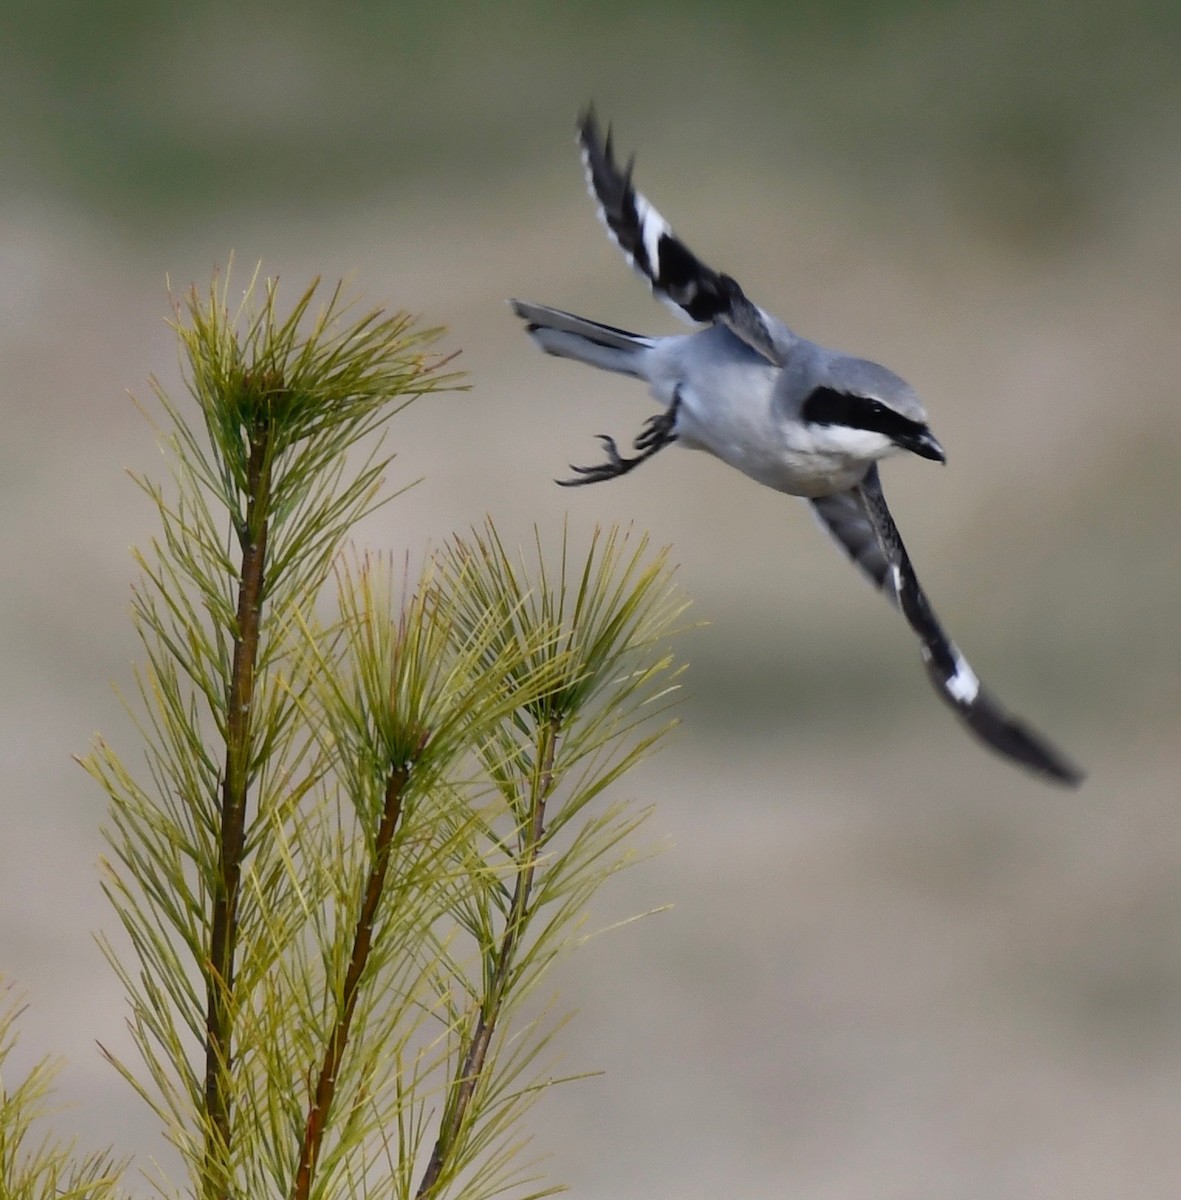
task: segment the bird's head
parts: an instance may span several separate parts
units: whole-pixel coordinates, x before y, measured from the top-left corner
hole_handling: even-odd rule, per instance
[[[850,450],[857,449],[866,459],[878,459],[902,449],[940,463],[946,462],[945,451],[929,429],[925,410],[915,391],[903,380],[878,364],[841,355],[834,357],[810,382],[799,409],[802,421],[830,439],[847,443]]]

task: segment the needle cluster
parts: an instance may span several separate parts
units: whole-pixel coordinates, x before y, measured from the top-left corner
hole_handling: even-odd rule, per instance
[[[676,671],[666,643],[684,608],[672,592],[666,558],[629,533],[603,532],[579,555],[564,536],[556,564],[513,556],[490,525],[431,554],[420,572],[346,548],[348,531],[379,502],[388,457],[375,435],[411,398],[455,384],[427,333],[403,316],[354,315],[335,289],[317,311],[315,284],[281,317],[274,282],[255,280],[234,312],[227,282],[179,307],[176,325],[197,420],[156,387],[170,482],[139,481],[156,506],[162,533],[141,553],[132,613],[145,651],[135,709],[145,741],[146,769],[135,772],[102,740],[85,763],[110,797],[104,885],[131,949],[106,949],[127,991],[138,1060],[114,1064],[157,1114],[188,1175],[182,1186],[159,1179],[160,1191],[202,1198],[489,1197],[528,1179],[519,1118],[551,1078],[542,1057],[555,1024],[522,1016],[521,1004],[555,957],[579,939],[593,890],[635,855],[624,842],[643,814],[594,800],[663,736]]]

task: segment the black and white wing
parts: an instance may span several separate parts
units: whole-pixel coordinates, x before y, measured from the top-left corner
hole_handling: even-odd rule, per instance
[[[821,522],[847,554],[902,612],[918,637],[927,672],[937,692],[977,736],[996,751],[1056,783],[1077,787],[1084,777],[1082,771],[1018,718],[1013,717],[987,692],[961,652],[944,631],[918,581],[904,544],[887,506],[875,464],[859,486],[833,496],[810,501]]]
[[[700,261],[674,233],[661,215],[631,184],[632,161],[622,171],[615,161],[610,128],[603,139],[593,109],[588,109],[579,120],[579,139],[589,187],[608,232],[633,267],[648,280],[655,294],[692,322],[720,323],[775,366],[782,366],[794,335],[751,302],[733,278],[717,272]]]

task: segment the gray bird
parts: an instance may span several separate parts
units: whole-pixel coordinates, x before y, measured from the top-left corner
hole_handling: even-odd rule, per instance
[[[634,455],[624,456],[611,436],[599,434],[607,459],[594,467],[572,467],[575,477],[557,481],[563,486],[585,485],[623,476],[673,442],[710,453],[767,487],[809,500],[822,525],[878,589],[901,610],[917,637],[929,677],[939,694],[976,735],[996,751],[1057,784],[1078,785],[1084,773],[992,697],[942,627],[920,585],[881,489],[877,461],[903,450],[942,463],[946,455],[928,427],[926,411],[912,387],[882,365],[826,348],[802,337],[749,300],[735,280],[701,263],[632,183],[632,162],[622,171],[615,161],[610,130],[603,139],[592,109],[579,118],[578,137],[591,193],[612,239],[657,295],[687,320],[707,327],[679,336],[643,336],[544,306],[515,300],[509,303],[544,352],[644,380],[662,407],[633,441]]]

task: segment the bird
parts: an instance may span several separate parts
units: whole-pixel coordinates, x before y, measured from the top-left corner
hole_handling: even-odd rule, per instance
[[[511,299],[509,305],[537,346],[546,353],[644,381],[662,408],[643,425],[626,455],[611,435],[598,434],[606,458],[592,466],[571,466],[573,476],[555,481],[570,488],[621,478],[672,444],[705,451],[762,485],[807,501],[824,529],[864,575],[902,613],[916,637],[933,689],[983,744],[1046,781],[1073,788],[1085,778],[1079,767],[1025,722],[1009,713],[984,685],[942,625],[921,586],[882,489],[878,462],[903,451],[942,464],[947,456],[929,426],[925,408],[912,386],[884,366],[810,341],[749,299],[735,279],[702,263],[633,184],[634,156],[622,169],[616,161],[611,128],[603,135],[593,106],[578,117],[577,136],[589,190],[610,238],[658,297],[697,329],[681,335],[645,336],[540,304]]]

